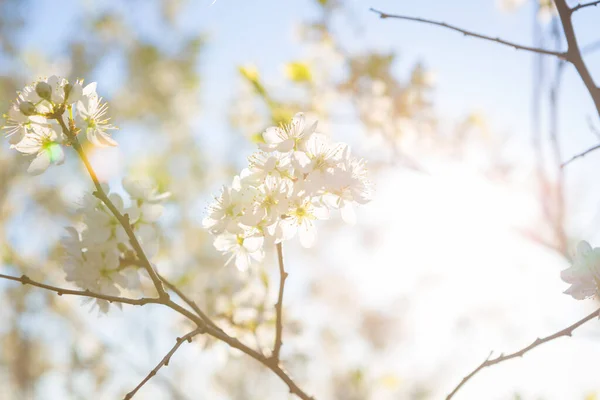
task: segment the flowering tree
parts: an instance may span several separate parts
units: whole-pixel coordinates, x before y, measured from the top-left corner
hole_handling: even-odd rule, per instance
[[[102,14],[96,17],[91,40],[101,49],[121,49],[128,57],[128,89],[111,97],[111,111],[121,126],[132,120],[144,126],[158,144],[149,161],[132,162],[131,176],[110,184],[93,166],[95,157],[104,158],[124,137],[109,120],[107,103],[97,94],[96,84],[50,76],[23,87],[8,106],[4,130],[12,152],[7,151],[2,166],[3,186],[35,187],[33,196],[45,207],[54,207],[66,229],[60,241],[49,244],[57,277],[47,269],[31,267],[34,263],[8,244],[1,254],[14,273],[0,273],[2,279],[21,283],[25,299],[30,288],[64,296],[79,296],[109,319],[115,315],[112,309],[130,305],[162,310],[178,317],[174,328],[179,338],[152,370],[135,371],[143,378],[129,388],[124,398],[133,398],[149,380],[158,381],[175,353],[194,338],[205,347],[215,346],[245,353],[237,372],[231,362],[216,378],[231,398],[274,395],[269,386],[256,387],[257,375],[265,371],[282,381],[293,395],[305,399],[312,398],[311,381],[300,372],[307,355],[283,345],[284,338],[291,338],[309,323],[286,311],[284,296],[287,279],[298,278],[284,265],[283,243],[296,237],[306,249],[316,244],[318,221],[339,213],[344,223],[356,223],[355,205],[368,203],[373,196],[364,159],[355,157],[348,144],[332,140],[329,126],[339,119],[340,103],[349,104],[368,137],[384,145],[367,157],[372,171],[378,172],[396,164],[412,170],[423,170],[416,153],[441,149],[459,154],[473,130],[485,130],[485,124],[474,114],[459,122],[452,135],[442,135],[432,101],[433,79],[421,62],[414,65],[405,80],[392,73],[396,55],[377,51],[349,52],[331,26],[332,17],[345,12],[342,1],[318,1],[318,19],[303,24],[300,30],[301,43],[315,50],[307,59],[289,61],[285,67],[285,91],[249,64],[239,67],[240,87],[231,109],[231,126],[257,148],[242,168],[234,162],[214,177],[189,129],[198,81],[192,66],[203,40],[196,36],[179,43],[186,57],[169,54],[131,35],[125,42],[116,32],[127,33],[128,27],[117,14]],[[495,39],[446,24],[419,19],[471,35],[573,63],[587,85],[589,75],[573,41],[569,15],[594,3],[567,8],[565,3],[540,2],[540,16],[545,19],[562,18],[570,51],[548,50]],[[582,241],[572,264],[561,276],[570,286],[566,293],[579,300],[596,296],[598,289],[598,251]],[[364,371],[340,368],[330,381],[332,397],[349,399],[377,398],[376,381],[394,381],[394,377],[372,377]],[[93,182],[92,193],[85,187],[72,214],[60,190],[46,190],[31,174],[55,181],[58,188],[71,182],[80,162]],[[597,310],[585,318],[514,353],[487,358],[448,394],[448,399],[483,368],[520,356],[544,343],[568,334],[599,314]],[[379,312],[367,313],[360,333],[383,358],[390,319]],[[87,76],[102,52],[80,55],[87,51],[73,43],[71,76]],[[202,226],[191,223],[198,196],[207,191],[208,183],[226,184],[204,213]],[[556,251],[569,255],[559,212],[549,218],[559,242]],[[489,173],[502,173],[497,145],[486,149]],[[275,285],[264,265],[271,251],[275,251],[277,263]],[[176,385],[164,380],[172,398],[185,398]],[[317,301],[323,303],[334,290],[315,289]],[[60,308],[70,324],[77,326],[80,316]],[[165,2],[164,17],[168,22],[178,12]],[[7,292],[16,311],[23,303],[15,293]],[[52,297],[50,310],[59,309],[62,300]],[[332,333],[323,345],[334,348],[336,340]],[[341,287],[345,282],[336,275],[328,280]],[[87,364],[75,356],[72,368]],[[34,377],[20,377],[24,389]],[[103,371],[93,371],[101,387]],[[260,363],[264,368],[259,371],[246,361]],[[381,12],[382,18],[407,18]],[[47,283],[52,278],[75,285]],[[334,71],[342,66],[346,72],[342,78]],[[353,145],[354,152],[363,155],[368,152]],[[26,332],[18,338],[27,347]],[[174,206],[181,217],[172,218]],[[316,399],[328,396],[315,391]],[[152,140],[142,142],[152,149]],[[11,83],[8,92],[19,88]]]

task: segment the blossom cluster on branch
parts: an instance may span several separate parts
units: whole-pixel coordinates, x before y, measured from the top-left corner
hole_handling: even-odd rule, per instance
[[[253,261],[263,261],[264,247],[290,239],[297,234],[303,247],[311,247],[316,241],[315,220],[328,218],[331,210],[340,210],[343,219],[350,223],[355,222],[354,203],[364,204],[370,201],[372,186],[368,179],[365,161],[352,156],[349,145],[342,143],[334,143],[327,136],[316,132],[317,123],[308,124],[303,113],[297,113],[289,126],[268,128],[262,135],[264,143],[259,144],[260,150],[248,157],[249,165],[234,178],[231,185],[223,188],[221,195],[209,206],[208,215],[202,223],[215,235],[214,246],[220,251],[231,254],[228,263],[234,260],[236,266],[241,270],[246,270]]]
[[[58,119],[62,121],[63,115],[67,114],[69,123],[76,126],[78,130],[85,132],[88,139],[93,145],[102,147],[118,145],[107,132],[116,129],[110,122],[106,115],[108,107],[97,94],[95,81],[83,87],[83,81],[77,80],[73,83],[69,83],[66,79],[52,76],[27,86],[21,91],[5,116],[7,121],[3,128],[13,148],[24,155],[36,155],[28,169],[29,173],[36,175],[43,173],[51,164],[63,164],[65,157],[62,145],[67,144],[68,140],[59,124]]]
[[[83,217],[83,225],[76,227],[67,227],[67,235],[61,240],[66,254],[64,266],[67,280],[73,282],[82,289],[113,296],[121,296],[121,289],[132,290],[139,290],[141,286],[140,278],[148,275],[138,262],[136,252],[132,247],[126,231],[117,219],[102,201],[92,194],[85,194],[79,211]],[[126,207],[123,199],[119,194],[111,193],[107,196],[121,214],[127,216],[132,230],[148,258],[152,258],[158,251],[160,231],[156,223],[163,211],[162,201],[168,197],[169,193],[158,194],[151,182],[125,178],[122,183],[130,198],[130,205]],[[109,303],[103,300],[96,300],[101,312],[108,312]],[[108,194],[109,188],[105,187],[104,191]]]

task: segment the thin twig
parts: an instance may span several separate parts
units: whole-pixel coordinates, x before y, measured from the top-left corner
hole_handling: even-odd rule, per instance
[[[579,158],[581,158],[594,151],[598,149],[600,149],[600,144],[598,144],[574,156],[565,162],[561,164],[561,168],[563,168],[575,160]]]
[[[526,353],[535,348],[545,343],[564,336],[572,336],[573,331],[589,321],[599,316],[600,316],[600,309],[597,310],[575,323],[564,329],[544,338],[538,338],[528,346],[516,352],[507,355],[501,354],[495,358],[491,358],[492,353],[487,357],[485,361],[463,379],[446,398],[446,400],[450,400],[464,384],[482,369],[514,358],[521,357]]]
[[[282,345],[282,341],[283,323],[282,319],[283,309],[283,299],[285,283],[288,274],[285,270],[281,243],[277,243],[276,247],[277,249],[278,261],[280,277],[278,300],[275,306],[276,312],[276,333],[273,351],[271,358],[276,365],[279,362],[280,352]]]
[[[19,277],[2,274],[0,274],[0,278],[3,279],[19,282],[24,285],[30,285],[51,291],[56,293],[60,296],[65,295],[70,295],[93,298],[110,302],[119,303],[142,306],[148,304],[159,304],[161,300],[154,298],[146,298],[134,299],[115,296],[104,295],[99,293],[92,292],[88,290],[75,290],[58,287],[38,282],[31,279],[25,275]]]
[[[522,45],[504,40],[499,38],[496,38],[466,30],[450,24],[445,23],[422,18],[401,15],[389,14],[372,8],[369,10],[380,15],[380,19],[392,18],[413,21],[434,25],[446,28],[463,34],[463,35],[477,38],[497,43],[511,47],[518,50],[523,50],[541,54],[555,56],[563,59],[566,58],[566,53],[554,51]]]
[[[581,9],[592,6],[598,6],[596,5],[600,4],[600,1],[591,1],[593,2],[585,3],[581,3],[571,9],[571,13],[573,13]]]
[[[139,389],[153,377],[155,376],[162,367],[167,367],[169,363],[171,358],[181,345],[186,341],[191,343],[193,337],[199,334],[203,333],[203,329],[199,328],[192,331],[180,338],[176,338],[176,343],[157,365],[135,388],[124,397],[124,400],[128,400],[132,399]]]
[[[129,239],[130,243],[139,259],[142,263],[142,265],[149,275],[158,293],[160,298],[169,296],[165,291],[160,280],[142,248],[132,228],[127,214],[122,215],[112,202],[102,187],[96,174],[80,144],[75,133],[67,127],[61,114],[55,118],[60,125],[65,135],[69,138],[70,142],[85,166],[92,180],[96,190],[93,194],[104,203],[124,229]]]

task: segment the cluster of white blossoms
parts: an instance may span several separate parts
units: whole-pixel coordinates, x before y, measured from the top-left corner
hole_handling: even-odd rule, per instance
[[[594,297],[600,293],[600,248],[592,248],[590,244],[585,241],[581,241],[578,245],[572,266],[561,272],[561,279],[571,285],[564,293],[569,295],[578,300]]]
[[[317,123],[308,124],[303,114],[297,113],[289,126],[268,128],[263,134],[264,143],[259,144],[260,150],[248,158],[249,166],[234,178],[231,186],[224,187],[221,194],[209,208],[208,215],[203,222],[204,227],[215,235],[214,246],[220,251],[231,254],[228,263],[235,259],[235,265],[243,271],[254,261],[263,261],[264,247],[290,239],[297,233],[304,248],[312,246],[316,239],[315,219],[328,219],[330,210],[340,210],[342,218],[349,223],[355,223],[353,203],[368,203],[371,198],[371,185],[367,178],[367,171],[364,160],[352,157],[348,145],[341,143],[332,143],[327,136],[315,132]]]
[[[70,127],[76,127],[77,131],[85,132],[88,139],[92,144],[101,147],[118,145],[107,132],[116,128],[112,125],[106,116],[107,106],[96,92],[96,83],[91,83],[84,87],[80,79],[71,84],[65,79],[53,76],[27,86],[19,93],[17,100],[13,103],[5,117],[7,123],[3,126],[12,148],[26,155],[36,155],[29,167],[28,172],[35,175],[43,173],[52,164],[62,164],[65,157],[62,144],[68,143],[68,138],[59,121]],[[66,116],[67,120],[62,119]]]
[[[138,264],[135,251],[131,247],[127,234],[122,226],[103,202],[91,194],[86,194],[82,200],[80,211],[83,217],[83,226],[66,228],[68,234],[61,240],[66,254],[64,266],[67,280],[86,290],[106,295],[119,296],[122,289],[134,290],[140,288],[140,276],[146,272]],[[142,246],[147,257],[151,258],[158,252],[159,230],[156,222],[163,212],[162,201],[168,197],[168,193],[159,194],[150,182],[126,179],[122,183],[124,188],[129,195],[131,204],[126,208],[122,197],[115,193],[109,194],[109,198],[122,215],[127,214],[135,236]],[[101,312],[108,311],[109,302],[97,300]],[[108,194],[108,186],[103,190]]]

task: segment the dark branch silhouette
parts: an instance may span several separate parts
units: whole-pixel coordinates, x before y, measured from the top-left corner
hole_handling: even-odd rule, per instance
[[[466,30],[443,22],[440,22],[422,18],[400,15],[390,14],[371,8],[370,10],[378,14],[381,19],[391,18],[419,22],[432,25],[440,26],[463,34],[463,35],[477,38],[497,43],[511,47],[518,50],[523,50],[546,55],[555,56],[563,59],[568,55],[565,53],[522,45],[504,40]]]
[[[596,5],[600,4],[600,1],[591,1],[593,2],[585,3],[581,3],[578,5],[572,8],[571,11],[572,13],[577,11],[586,7],[594,6],[598,6]]]
[[[592,147],[574,156],[562,164],[561,163],[561,168],[563,168],[572,162],[579,158],[581,158],[594,151],[600,149],[600,144]]]

